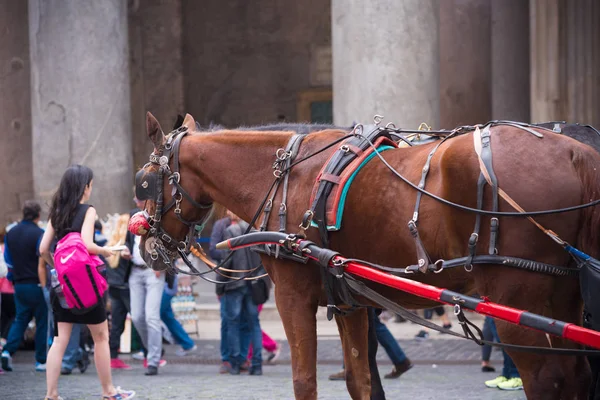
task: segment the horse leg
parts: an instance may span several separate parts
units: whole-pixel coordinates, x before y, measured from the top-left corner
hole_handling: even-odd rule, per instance
[[[366,309],[362,308],[344,316],[335,315],[343,347],[347,389],[350,395],[353,400],[369,400],[371,397],[371,381],[369,361],[368,330],[368,317]]]
[[[282,271],[275,271],[275,296],[277,308],[282,321],[291,352],[294,394],[297,400],[317,400],[317,392],[316,368],[317,360],[317,337],[316,314],[320,292],[318,275],[315,282],[307,272],[296,277],[287,265],[274,267]],[[283,271],[290,275],[283,278]]]
[[[371,400],[385,400],[385,393],[382,385],[376,360],[376,357],[378,349],[378,341],[375,328],[375,318],[377,318],[375,314],[375,309],[369,306],[368,311],[368,320],[369,324],[368,331],[368,349],[369,365],[371,380]]]

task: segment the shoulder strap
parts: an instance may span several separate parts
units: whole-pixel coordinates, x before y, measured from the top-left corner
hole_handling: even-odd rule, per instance
[[[79,209],[75,216],[72,225],[71,223],[71,228],[72,232],[81,232],[82,227],[84,222],[85,216],[88,210],[91,206],[86,204],[81,204],[83,205],[80,205]]]

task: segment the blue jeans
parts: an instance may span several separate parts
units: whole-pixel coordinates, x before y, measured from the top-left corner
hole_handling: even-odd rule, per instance
[[[221,339],[220,349],[221,355],[222,362],[229,362],[229,351],[227,337],[227,321],[223,297],[220,298],[220,309],[221,325],[220,329]],[[240,349],[240,353],[243,358],[246,359],[248,355],[250,339],[250,333],[247,319],[245,315],[242,315],[240,330],[241,340]]]
[[[398,343],[389,330],[386,325],[381,322],[379,318],[379,315],[375,314],[375,329],[378,342],[383,346],[386,352],[394,365],[398,365],[403,363],[406,359],[406,355],[401,348]]]
[[[80,346],[80,340],[82,325],[80,324],[73,324],[70,339],[64,354],[62,362],[62,369],[72,370],[75,368],[77,361],[81,360],[83,355],[83,351]]]
[[[508,379],[515,378],[519,378],[520,376],[516,366],[508,354],[502,349],[504,361],[502,375]],[[494,320],[491,318],[489,318],[490,324],[490,328],[492,332],[494,339],[499,343],[501,343],[497,330]]]
[[[194,346],[194,342],[185,331],[181,324],[176,319],[171,305],[171,301],[174,296],[163,292],[160,310],[160,317],[171,333],[176,342],[185,350],[189,350]]]
[[[6,345],[3,349],[12,355],[16,352],[22,340],[27,327],[32,318],[35,317],[36,324],[35,343],[35,357],[37,362],[45,364],[47,351],[47,330],[48,310],[42,290],[37,284],[32,284],[18,283],[14,285],[15,293],[16,317],[10,329]]]
[[[224,305],[227,324],[227,340],[229,352],[229,360],[232,365],[242,364],[247,358],[241,355],[241,342],[242,338],[241,329],[241,324],[242,318],[245,314],[248,322],[253,351],[251,363],[253,367],[262,365],[262,334],[258,315],[258,307],[252,300],[251,294],[247,284],[243,287],[225,292],[222,298]]]

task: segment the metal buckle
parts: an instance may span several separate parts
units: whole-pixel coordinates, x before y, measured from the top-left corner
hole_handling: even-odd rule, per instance
[[[312,210],[309,210],[304,214],[308,216],[308,217],[306,220],[306,225],[305,227],[302,222],[299,226],[299,228],[305,231],[309,228],[310,228],[312,221],[314,217],[314,213]]]
[[[163,167],[168,165],[169,161],[168,157],[163,155],[158,159],[160,167],[161,166],[163,166]]]
[[[347,153],[351,150],[350,149],[348,145],[343,145],[338,148],[346,153]]]

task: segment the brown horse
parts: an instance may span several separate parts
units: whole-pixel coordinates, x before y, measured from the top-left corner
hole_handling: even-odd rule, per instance
[[[208,210],[195,207],[190,200],[203,205],[218,202],[249,222],[259,207],[273,179],[272,165],[277,150],[285,147],[293,133],[289,131],[236,131],[198,132],[193,118],[187,114],[184,124],[192,134],[182,139],[177,161],[170,161],[179,163],[180,184],[191,197],[179,197],[180,214],[175,215],[173,207],[162,216],[161,229],[177,240],[183,240],[191,229],[181,221],[202,220]],[[554,209],[581,204],[600,197],[600,156],[592,149],[569,138],[544,131],[542,139],[512,126],[498,126],[491,129],[494,169],[501,187],[527,211]],[[347,196],[342,230],[330,233],[331,248],[346,256],[398,268],[414,264],[417,258],[414,242],[406,226],[412,217],[416,196],[416,191],[394,176],[376,157],[358,173]],[[476,292],[496,302],[564,321],[581,323],[582,307],[578,278],[558,277],[495,265],[477,265],[471,272],[456,268],[437,274],[415,274],[413,279],[464,293]],[[291,349],[294,390],[297,399],[316,399],[316,313],[318,305],[326,305],[319,267],[264,257],[263,262],[275,285],[276,301]],[[520,352],[510,352],[523,380],[527,397],[531,399],[581,399],[586,398],[590,379],[589,365],[584,357],[546,356]],[[476,208],[476,195],[480,166],[473,145],[473,134],[468,133],[444,142],[432,159],[427,185],[428,190],[448,200]],[[425,196],[421,204],[419,229],[423,243],[433,260],[463,257],[475,222],[474,214],[457,210]],[[571,266],[568,254],[525,219],[501,217],[498,253],[555,265]],[[369,399],[371,385],[367,355],[367,312],[363,309],[336,319],[343,345],[348,391],[353,399]],[[597,231],[600,214],[594,207],[567,213],[540,217],[536,220],[585,252],[597,257],[600,247]],[[293,167],[289,180],[287,232],[296,233],[303,214],[308,208],[312,188],[321,168],[332,152],[333,148]],[[418,183],[423,165],[434,144],[389,150],[382,154],[391,165],[412,182]],[[577,348],[573,343],[498,321],[498,331],[503,342],[526,345]],[[348,132],[330,129],[308,134],[299,149],[298,159],[313,153]],[[437,304],[376,284],[368,285],[407,308],[426,308]],[[147,113],[147,130],[157,157],[163,153],[166,141],[164,133],[155,118]],[[478,253],[486,253],[489,239],[489,217],[483,217]],[[168,268],[161,258],[154,260],[146,252],[145,257],[151,267],[158,270]],[[171,202],[171,187],[165,178],[162,189],[165,203]],[[277,231],[279,220],[275,211],[269,221],[269,228]],[[315,228],[306,231],[310,241],[321,242]],[[145,210],[153,214],[157,203],[148,200]],[[515,211],[512,207],[500,200],[500,211]],[[148,164],[143,173],[156,172],[156,165]],[[491,209],[490,195],[486,191],[485,209]],[[141,243],[144,250],[149,239],[147,235]]]

